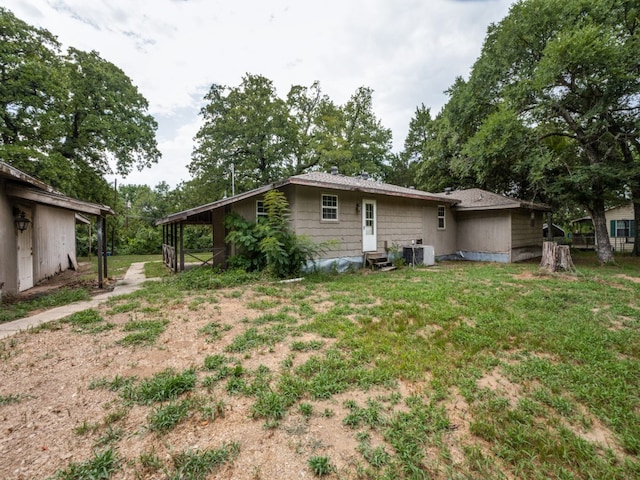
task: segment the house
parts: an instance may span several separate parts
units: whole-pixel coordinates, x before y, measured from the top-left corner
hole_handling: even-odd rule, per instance
[[[632,202],[623,205],[607,209],[605,212],[605,218],[611,246],[615,252],[628,253],[632,252],[635,243],[636,225],[634,218],[634,208]],[[574,248],[589,249],[595,249],[595,240],[594,229],[591,217],[587,216],[572,221],[572,244]]]
[[[102,232],[106,230],[106,216],[115,214],[110,207],[78,200],[61,194],[48,185],[0,160],[0,254],[0,294],[15,294],[26,290],[43,280],[77,265],[75,228],[76,222],[84,222],[88,220],[81,215],[95,216],[98,220],[99,249],[103,244]],[[99,284],[102,288],[103,272],[106,277],[106,255],[103,262],[99,262]]]
[[[517,262],[541,256],[542,252],[544,213],[551,211],[549,206],[516,199],[475,188],[465,190],[447,192],[445,195],[458,201],[453,208],[457,225],[457,249],[462,257],[472,260],[508,263]]]
[[[605,212],[606,222],[611,244],[614,251],[619,252],[628,253],[632,252],[635,243],[636,225],[634,218],[634,210],[633,203],[630,202],[624,205],[608,209]]]
[[[228,257],[234,253],[233,246],[225,244],[224,216],[233,211],[254,222],[264,213],[263,194],[276,188],[284,193],[289,203],[291,225],[296,234],[306,236],[318,243],[329,241],[333,245],[316,264],[321,267],[331,265],[341,269],[351,264],[362,265],[365,255],[374,252],[382,252],[398,247],[413,245],[431,246],[437,258],[454,258],[461,253],[467,258],[501,261],[518,261],[541,253],[542,212],[547,211],[548,207],[515,200],[485,192],[486,198],[492,201],[478,204],[472,197],[459,192],[437,194],[378,182],[364,175],[354,177],[339,175],[335,166],[331,173],[315,172],[298,175],[228,198],[170,215],[155,223],[163,226],[163,252],[165,263],[176,271],[184,269],[185,250],[183,246],[183,229],[185,225],[208,225],[212,226],[213,264],[224,265]],[[491,241],[486,240],[490,233]]]

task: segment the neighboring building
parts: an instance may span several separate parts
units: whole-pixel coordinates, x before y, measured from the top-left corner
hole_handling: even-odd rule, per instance
[[[40,281],[77,265],[75,228],[76,222],[87,222],[78,214],[92,215],[98,218],[99,234],[104,230],[106,216],[114,213],[110,207],[82,201],[62,195],[51,187],[0,160],[0,294],[15,294],[31,288]],[[99,284],[102,286],[102,267],[99,272]],[[104,266],[106,276],[106,256]],[[98,242],[102,245],[102,237]]]
[[[205,205],[170,215],[158,221],[163,227],[163,251],[165,263],[176,271],[184,269],[183,229],[184,225],[212,225],[213,264],[224,265],[228,257],[234,253],[233,246],[225,244],[224,216],[235,211],[248,220],[256,221],[259,216],[264,215],[263,196],[269,190],[278,189],[286,195],[290,209],[290,223],[296,234],[305,235],[317,243],[331,241],[334,246],[317,262],[321,266],[335,265],[340,269],[350,264],[362,265],[364,255],[370,252],[382,252],[393,248],[420,244],[432,247],[436,258],[464,258],[505,262],[520,261],[541,254],[543,214],[550,207],[511,199],[476,189],[445,194],[437,194],[381,183],[363,176],[351,177],[340,175],[335,169],[330,173],[316,172],[294,176],[287,179]],[[478,196],[483,196],[483,201],[478,201]]]
[[[517,262],[541,256],[543,239],[541,235],[543,229],[545,212],[551,211],[550,207],[507,197],[476,188],[450,192],[447,196],[455,199],[459,202],[453,207],[457,224],[457,249],[463,257],[472,260],[501,262],[506,263]]]
[[[628,204],[606,210],[605,215],[611,245],[616,252],[625,252],[630,253],[633,249],[635,240],[636,226],[634,219],[634,208],[632,202]]]
[[[632,202],[624,205],[605,210],[605,218],[611,246],[615,252],[630,253],[633,249],[635,242],[636,224],[634,218],[634,208]],[[572,241],[573,248],[590,249],[595,249],[595,236],[593,232],[593,224],[591,218],[588,216],[572,221],[573,228]]]

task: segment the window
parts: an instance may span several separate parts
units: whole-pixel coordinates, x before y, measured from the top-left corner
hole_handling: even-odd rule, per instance
[[[611,226],[610,233],[611,237],[635,237],[635,220],[611,220]]]
[[[264,218],[267,218],[267,213],[265,208],[264,201],[258,200],[256,203],[256,221],[258,221]]]
[[[335,195],[330,195],[322,194],[322,210],[321,219],[324,221],[338,221],[338,197]]]
[[[446,211],[445,206],[439,205],[438,208],[437,212],[438,218],[438,229],[440,230],[444,230],[446,226]]]

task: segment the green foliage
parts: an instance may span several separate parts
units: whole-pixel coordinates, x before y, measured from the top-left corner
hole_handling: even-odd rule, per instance
[[[47,309],[75,302],[90,299],[90,294],[86,289],[82,288],[71,289],[69,288],[60,288],[52,292],[30,300],[26,300],[18,302],[8,302],[4,298],[0,312],[0,323],[15,320],[26,316],[33,311],[43,309]]]
[[[174,468],[167,476],[167,480],[181,480],[185,479],[194,480],[204,480],[220,466],[226,463],[233,461],[239,453],[240,449],[240,445],[235,442],[233,443],[225,443],[218,449],[186,451],[173,455],[172,459]]]
[[[177,373],[172,369],[168,369],[156,374],[148,380],[143,381],[136,385],[129,385],[123,389],[122,396],[126,399],[141,404],[148,404],[176,399],[178,396],[195,388],[197,378],[194,370],[190,369]]]
[[[344,106],[337,106],[322,92],[318,81],[309,87],[293,85],[285,100],[278,96],[272,81],[262,76],[247,74],[236,88],[213,84],[204,99],[206,103],[201,112],[203,124],[196,136],[196,143],[189,168],[195,179],[189,185],[201,197],[201,204],[231,193],[231,170],[235,171],[235,193],[240,193],[313,168],[328,170],[331,165],[340,165],[345,174],[352,175],[366,171],[380,179],[386,172],[387,162],[391,157],[391,131],[383,127],[374,114],[372,100],[373,90],[360,86]]]
[[[164,331],[169,322],[168,320],[133,320],[126,323],[122,329],[126,332],[134,332],[128,334],[116,343],[127,346],[148,345],[154,344],[157,339]]]
[[[190,402],[188,400],[184,400],[178,403],[171,402],[165,405],[157,407],[148,415],[149,427],[152,431],[156,431],[161,433],[165,433],[170,430],[189,415]]]
[[[164,282],[170,286],[174,286],[178,289],[189,291],[206,291],[239,286],[260,280],[260,274],[239,269],[229,269],[223,272],[219,270],[208,267],[199,267],[182,272],[178,275],[167,278]]]
[[[258,270],[265,269],[269,274],[278,278],[284,278],[298,275],[306,266],[308,261],[316,257],[323,247],[312,242],[308,238],[294,234],[288,222],[289,206],[285,194],[277,190],[271,190],[264,195],[264,203],[267,214],[266,220],[254,224],[235,214],[228,215],[225,220],[226,228],[231,230],[225,240],[239,247],[241,252],[235,261],[234,265],[243,265],[250,270]]]
[[[84,52],[71,47],[63,55],[54,36],[46,30],[33,27],[16,18],[9,10],[2,8],[0,12],[0,32],[2,43],[6,48],[1,61],[4,74],[0,80],[0,96],[3,100],[0,115],[0,154],[5,161],[51,185],[60,191],[78,198],[105,203],[110,198],[108,185],[102,176],[107,173],[127,174],[133,167],[145,168],[156,162],[160,156],[155,140],[156,122],[147,112],[149,104],[122,70],[99,56],[97,52]],[[115,168],[113,172],[109,159],[113,159]]]
[[[315,456],[308,458],[308,464],[313,473],[317,476],[323,476],[328,475],[334,471],[335,467],[332,466],[328,457]]]
[[[74,330],[75,331],[83,333],[97,333],[111,329],[115,326],[112,324],[106,323],[98,311],[93,309],[87,309],[70,315],[61,320],[61,322],[71,324]]]
[[[640,144],[637,139],[639,126],[640,67],[637,62],[637,6],[624,0],[565,1],[521,0],[514,3],[505,19],[489,28],[480,57],[475,63],[468,81],[458,78],[449,90],[449,101],[433,122],[420,108],[412,122],[405,148],[407,157],[420,155],[419,178],[423,188],[439,190],[443,187],[479,187],[548,203],[558,208],[579,206],[593,217],[600,261],[605,263],[613,260],[604,218],[604,208],[628,198],[629,190],[640,196]]]
[[[119,469],[119,460],[116,452],[111,447],[101,452],[95,452],[93,458],[82,462],[69,464],[66,468],[57,472],[54,478],[57,480],[75,480],[84,479],[107,480]]]

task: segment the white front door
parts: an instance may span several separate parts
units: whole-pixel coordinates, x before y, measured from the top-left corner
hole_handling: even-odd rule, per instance
[[[31,211],[21,207],[21,210],[25,212],[25,215],[30,221],[27,226],[26,230],[22,231],[15,229],[17,237],[18,273],[18,291],[23,291],[33,287],[33,262],[32,239],[32,218]]]
[[[363,238],[362,242],[363,246],[363,252],[371,252],[377,250],[377,228],[376,205],[376,200],[362,200],[362,222]]]

